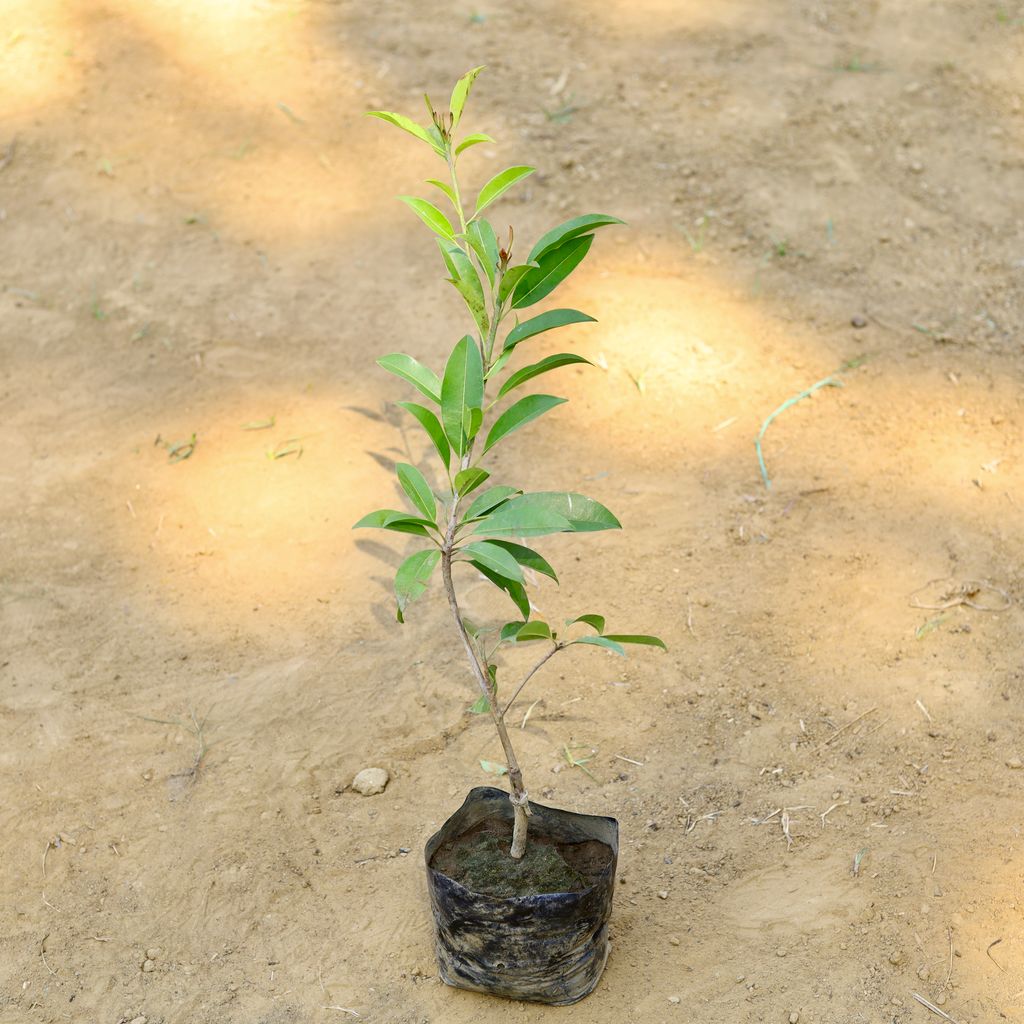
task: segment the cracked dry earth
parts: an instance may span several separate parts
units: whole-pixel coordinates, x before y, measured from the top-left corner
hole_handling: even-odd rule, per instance
[[[0,37],[0,111],[0,1022],[248,1024],[358,1019],[396,1024],[481,1022],[907,1024],[940,1019],[915,994],[960,1024],[1024,1019],[1021,599],[1024,251],[1024,7],[1014,1],[870,0],[409,3],[294,0],[5,0]],[[558,300],[599,319],[564,340],[600,366],[559,372],[569,402],[497,457],[497,472],[531,489],[582,490],[613,508],[623,532],[542,542],[562,581],[537,588],[537,605],[551,620],[602,610],[617,627],[660,633],[671,649],[618,660],[595,649],[554,661],[528,692],[538,703],[518,737],[528,787],[550,804],[618,816],[624,829],[611,958],[599,989],[581,1005],[559,1010],[500,1002],[442,987],[433,965],[421,849],[500,752],[486,722],[465,713],[473,693],[439,594],[394,623],[389,583],[404,543],[350,532],[361,513],[396,501],[391,462],[426,458],[419,438],[396,428],[401,386],[372,366],[377,354],[403,349],[436,366],[466,325],[427,236],[394,198],[436,172],[429,152],[361,112],[380,107],[412,113],[474,64],[484,64],[465,122],[499,141],[466,154],[466,176],[477,183],[511,162],[540,168],[499,210],[525,241],[577,212],[610,211],[630,225],[605,231]],[[915,607],[973,579],[1005,593],[1005,610]],[[843,387],[824,387],[778,416],[763,440],[772,489],[763,487],[752,442],[772,409],[838,370]],[[383,794],[363,798],[345,787],[368,764],[391,772]],[[196,435],[191,457],[172,462],[167,447]],[[565,746],[588,760],[593,778],[566,763]],[[471,586],[470,609],[496,610]]]

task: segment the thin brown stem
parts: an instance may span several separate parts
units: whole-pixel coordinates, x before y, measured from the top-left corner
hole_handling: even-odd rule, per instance
[[[515,823],[511,855],[518,859],[525,853],[527,826],[527,818],[530,813],[527,793],[523,784],[522,773],[504,721],[504,713],[497,704],[490,685],[486,667],[482,664],[466,629],[460,610],[452,577],[452,557],[458,505],[457,500],[453,504],[442,550],[441,563],[443,581],[450,609],[478,685],[485,699],[505,755],[513,805],[515,813]]]
[[[563,649],[565,645],[560,643],[555,643],[552,649],[545,654],[528,672],[512,696],[505,705],[501,712],[502,718],[506,715],[522,691],[533,676],[550,658]]]

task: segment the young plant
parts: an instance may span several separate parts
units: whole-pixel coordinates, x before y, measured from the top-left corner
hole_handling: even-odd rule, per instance
[[[392,123],[430,147],[447,167],[447,179],[428,180],[450,203],[454,220],[426,198],[400,197],[434,234],[451,283],[465,302],[476,330],[456,342],[441,377],[409,355],[397,352],[380,358],[377,364],[412,386],[427,402],[398,402],[423,428],[439,461],[444,485],[435,492],[417,467],[399,463],[396,475],[414,511],[380,510],[363,517],[354,527],[373,527],[414,535],[428,544],[401,563],[395,581],[398,622],[403,622],[408,606],[423,594],[439,565],[450,610],[480,694],[473,712],[490,714],[503,748],[514,810],[513,858],[525,853],[530,808],[522,774],[505,722],[508,712],[534,674],[556,654],[571,646],[592,645],[623,655],[626,643],[666,647],[657,636],[607,633],[603,616],[588,613],[566,622],[590,627],[588,635],[561,636],[546,622],[532,617],[525,568],[558,580],[549,562],[520,541],[560,532],[588,532],[621,528],[615,516],[599,502],[576,493],[532,492],[504,484],[481,489],[491,476],[482,463],[490,451],[514,432],[567,400],[553,395],[531,394],[516,399],[513,393],[538,376],[567,365],[590,363],[580,355],[560,352],[511,371],[490,395],[524,342],[550,330],[595,319],[574,309],[552,309],[520,322],[519,313],[546,298],[579,265],[591,247],[596,229],[623,222],[609,215],[591,214],[570,219],[542,235],[521,263],[512,263],[513,228],[502,243],[484,213],[508,190],[535,170],[527,166],[508,167],[483,184],[472,207],[465,205],[457,171],[458,158],[471,146],[495,141],[484,133],[472,133],[454,141],[469,91],[482,66],[469,71],[455,85],[447,112],[438,113],[426,97],[431,123],[425,127],[397,113],[373,110],[370,115]],[[522,617],[488,631],[469,623],[460,608],[453,569],[457,562],[469,565],[510,598]],[[547,649],[507,699],[498,700],[496,653],[505,645],[541,642]]]

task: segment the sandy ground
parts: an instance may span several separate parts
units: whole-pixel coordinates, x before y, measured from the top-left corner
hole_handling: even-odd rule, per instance
[[[0,439],[0,1022],[276,1024],[283,1021],[472,1022],[921,1022],[941,1019],[914,999],[916,992],[959,1023],[1024,1019],[1021,598],[1024,321],[1024,7],[1012,0],[629,1],[444,4],[220,0],[5,0],[0,7]],[[486,722],[464,713],[473,693],[438,592],[396,626],[388,587],[404,543],[348,529],[364,511],[396,501],[391,460],[427,457],[418,437],[396,428],[401,386],[372,365],[377,354],[404,349],[437,366],[466,323],[429,237],[394,198],[436,171],[428,151],[361,112],[377,106],[409,112],[483,62],[465,125],[499,139],[466,155],[466,175],[478,183],[509,162],[540,168],[499,210],[525,241],[574,213],[608,211],[630,226],[605,232],[559,299],[601,321],[533,349],[569,344],[605,367],[558,379],[571,403],[521,434],[498,459],[498,473],[529,488],[582,490],[612,507],[624,531],[541,543],[563,579],[536,597],[551,619],[601,610],[620,628],[659,632],[671,648],[620,660],[596,650],[554,661],[529,694],[540,701],[518,738],[529,788],[552,804],[620,817],[624,833],[611,960],[598,991],[580,1006],[557,1010],[500,1002],[442,987],[433,965],[421,846],[500,752]],[[941,578],[988,581],[1008,596],[1007,610],[913,608],[917,588]],[[855,361],[841,380],[781,414],[764,439],[772,490],[761,481],[752,443],[764,418],[787,398]],[[385,794],[364,799],[344,787],[371,763],[393,774]],[[172,463],[165,445],[196,434],[192,457]],[[266,453],[298,437],[302,458]],[[565,764],[570,744],[595,776]]]

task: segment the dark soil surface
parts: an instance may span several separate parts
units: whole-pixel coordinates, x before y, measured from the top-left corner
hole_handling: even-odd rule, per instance
[[[431,867],[475,892],[500,897],[516,897],[564,892],[581,892],[593,885],[611,862],[612,852],[605,844],[595,841],[579,843],[563,843],[539,834],[531,834],[525,855],[517,861],[509,855],[512,833],[511,823],[504,820],[490,819],[439,847],[431,861]]]

